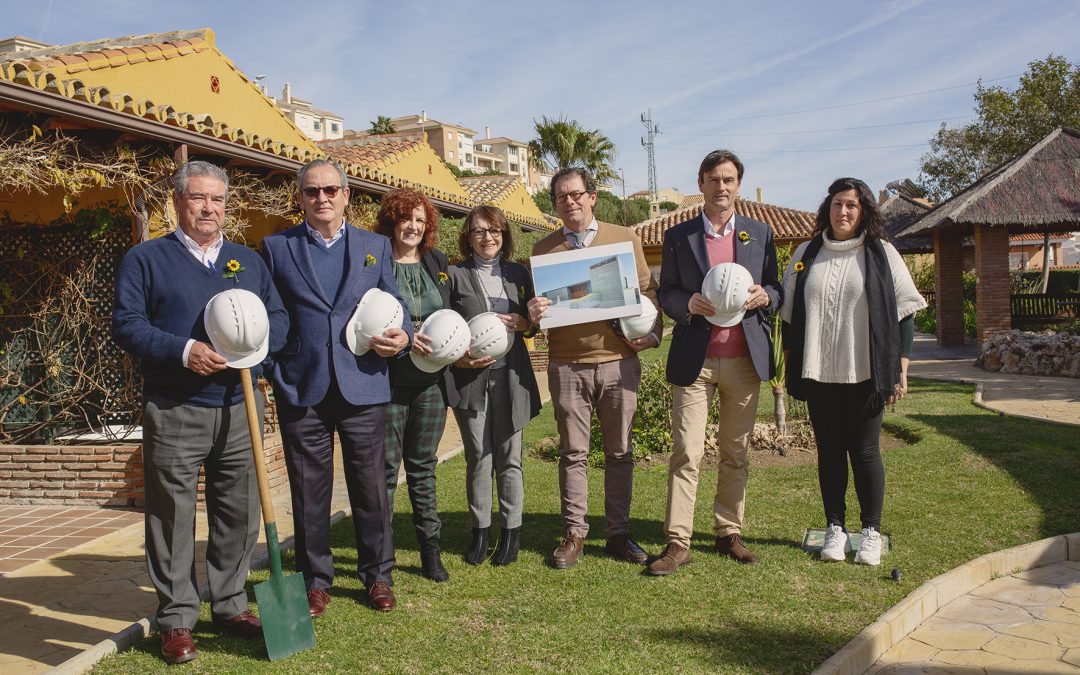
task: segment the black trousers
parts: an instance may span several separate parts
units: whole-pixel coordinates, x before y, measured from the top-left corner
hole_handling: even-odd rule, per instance
[[[354,406],[342,398],[336,382],[332,382],[325,399],[313,407],[294,407],[279,399],[278,409],[291,492],[295,533],[297,568],[303,573],[308,590],[326,589],[332,586],[334,572],[329,536],[330,506],[334,481],[334,435],[336,431],[340,442],[357,548],[359,578],[368,588],[377,581],[392,582],[391,575],[395,562],[390,516],[385,481],[384,427],[386,404]]]
[[[821,383],[809,380],[807,401],[810,419],[818,447],[818,477],[827,524],[845,527],[847,483],[849,458],[860,508],[861,527],[880,531],[884,492],[884,470],[880,450],[880,434],[884,409],[883,403],[875,403],[874,388],[870,380],[858,383]]]

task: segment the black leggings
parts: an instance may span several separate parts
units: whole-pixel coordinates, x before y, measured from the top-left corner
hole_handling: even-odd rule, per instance
[[[884,472],[879,443],[884,408],[883,404],[874,405],[874,388],[870,380],[853,384],[808,382],[807,400],[809,415],[818,447],[818,476],[827,525],[838,525],[845,528],[846,496],[848,477],[848,456],[851,463],[860,510],[861,526],[880,530],[884,493]]]

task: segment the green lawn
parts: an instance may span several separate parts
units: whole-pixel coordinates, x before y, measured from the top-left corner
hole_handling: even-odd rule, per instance
[[[526,499],[522,557],[510,568],[470,567],[460,560],[469,538],[462,457],[438,468],[439,501],[450,582],[438,585],[421,578],[406,491],[398,491],[394,524],[398,561],[395,579],[400,608],[388,614],[377,614],[360,603],[364,592],[356,580],[351,528],[345,521],[333,530],[338,577],[328,614],[316,622],[317,648],[271,665],[260,646],[213,634],[206,609],[196,635],[201,656],[185,671],[230,672],[346,672],[350,671],[441,672],[573,671],[808,672],[919,584],[978,555],[1080,528],[1080,435],[1072,428],[1000,416],[972,406],[970,386],[916,381],[904,403],[886,417],[887,428],[910,444],[886,453],[887,487],[883,529],[893,536],[894,549],[879,568],[819,563],[798,547],[806,527],[823,526],[814,465],[752,470],[748,487],[746,540],[763,562],[746,568],[710,553],[713,472],[702,474],[692,564],[667,579],[642,576],[640,567],[604,557],[601,472],[591,469],[591,537],[578,567],[560,572],[545,564],[560,535],[557,466],[534,459],[525,460]],[[647,550],[657,554],[663,545],[662,523],[666,500],[666,468],[661,466],[636,472],[632,518],[634,535]],[[159,671],[157,636],[99,664],[98,672]],[[857,525],[857,501],[849,494],[849,524]],[[889,579],[892,567],[903,569],[902,583]],[[266,572],[258,572],[251,581],[264,581]]]

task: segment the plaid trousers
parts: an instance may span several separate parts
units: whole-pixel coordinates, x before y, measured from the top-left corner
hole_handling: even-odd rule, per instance
[[[392,387],[391,400],[387,407],[385,444],[388,498],[392,509],[400,465],[404,461],[408,491],[413,510],[413,522],[418,542],[439,541],[441,523],[437,511],[435,474],[437,463],[436,452],[444,430],[447,414],[447,404],[438,383],[419,387],[399,385]]]

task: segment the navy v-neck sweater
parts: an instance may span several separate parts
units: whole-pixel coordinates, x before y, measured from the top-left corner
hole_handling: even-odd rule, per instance
[[[238,404],[243,397],[238,370],[227,369],[210,376],[200,376],[182,365],[182,355],[189,339],[210,343],[203,324],[205,306],[214,294],[232,288],[243,288],[257,294],[266,306],[270,324],[270,353],[283,347],[288,330],[288,317],[261,258],[251,249],[225,240],[214,271],[199,264],[175,234],[171,234],[136,245],[125,256],[118,269],[112,321],[112,338],[123,349],[140,359],[144,381],[144,395],[158,395],[178,402],[206,407],[221,407]],[[223,276],[227,263],[234,259],[244,268],[233,280]],[[256,365],[251,371],[253,378],[259,374],[261,367]]]

